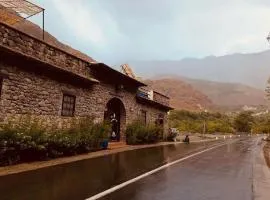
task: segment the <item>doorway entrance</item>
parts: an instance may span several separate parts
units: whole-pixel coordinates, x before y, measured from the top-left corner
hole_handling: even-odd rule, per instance
[[[106,109],[104,115],[104,120],[110,123],[111,125],[111,130],[110,135],[111,141],[120,141],[124,131],[126,120],[126,113],[125,108],[123,103],[120,99],[116,98],[112,98],[106,105]]]

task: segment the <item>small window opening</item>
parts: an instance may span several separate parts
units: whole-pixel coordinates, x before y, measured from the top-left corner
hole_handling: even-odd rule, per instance
[[[62,110],[62,116],[74,116],[75,109],[76,97],[72,95],[67,94],[63,94]]]

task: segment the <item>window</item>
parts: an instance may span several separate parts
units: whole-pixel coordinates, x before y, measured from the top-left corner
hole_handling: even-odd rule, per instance
[[[146,125],[147,123],[147,112],[145,110],[141,110],[140,119],[142,123]]]
[[[75,108],[76,97],[72,95],[66,94],[63,95],[62,110],[62,116],[74,116]]]

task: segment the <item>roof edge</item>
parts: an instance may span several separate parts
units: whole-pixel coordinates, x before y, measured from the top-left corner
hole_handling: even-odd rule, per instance
[[[159,102],[148,99],[138,96],[136,96],[136,98],[139,102],[140,103],[144,102],[145,103],[150,104],[163,109],[167,111],[174,110],[174,108],[160,103]]]
[[[114,73],[116,73],[125,78],[136,83],[137,85],[141,87],[143,86],[147,86],[146,84],[133,78],[126,75],[115,69],[114,69],[106,64],[101,62],[96,62],[98,63],[92,62],[94,63],[90,63],[90,67],[92,66],[96,66],[98,70],[98,66],[101,66],[105,68]]]

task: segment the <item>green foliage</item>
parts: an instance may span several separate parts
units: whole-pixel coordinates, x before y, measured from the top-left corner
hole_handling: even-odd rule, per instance
[[[7,161],[10,165],[12,162],[16,162],[20,159],[27,161],[34,159],[38,157],[42,157],[46,156],[44,152],[46,147],[45,148],[47,138],[46,131],[45,127],[43,127],[42,123],[36,120],[32,120],[30,116],[25,116],[27,117],[18,119],[18,123],[13,122],[15,121],[10,121],[6,124],[2,125],[0,128],[0,165],[1,163],[2,157],[7,158],[6,163]]]
[[[159,142],[162,137],[162,129],[159,127],[153,124],[145,125],[138,120],[128,125],[126,131],[126,136],[127,144],[133,145],[138,144],[149,144]]]
[[[10,121],[6,124],[1,125],[0,130],[0,165],[5,165],[28,161],[41,160],[58,157],[74,155],[80,153],[84,153],[95,150],[100,148],[100,144],[103,140],[107,140],[110,127],[107,123],[94,123],[91,119],[87,118],[78,120],[74,120],[70,128],[61,130],[47,128],[43,122],[39,120],[33,119],[30,117],[25,117],[18,120],[14,120]]]
[[[235,127],[236,131],[241,132],[247,132],[247,133],[251,132],[252,127],[254,120],[254,119],[251,112],[242,112],[240,113],[236,116],[236,117],[234,121],[234,129]]]
[[[209,120],[216,119],[220,119],[225,117],[227,116],[220,114],[222,113],[216,112],[213,113],[209,112],[194,112],[183,110],[175,110],[170,113],[169,118],[171,121],[176,120],[205,120],[205,119]]]
[[[178,126],[177,127],[180,132],[186,132],[197,133],[202,131],[203,125],[203,121],[199,120],[183,120],[178,122]]]
[[[185,111],[172,111],[169,116],[169,121],[170,127],[178,128],[178,130],[182,132],[199,133],[203,133],[203,127],[204,121],[206,124],[206,133],[232,133],[236,131],[241,132],[251,132],[251,129],[255,133],[270,133],[270,115],[262,115],[253,117],[251,112],[242,112],[238,114],[235,118],[219,113],[203,112],[195,112]]]
[[[254,133],[270,133],[270,115],[265,115],[255,118],[252,128]]]
[[[220,120],[221,119],[217,119],[215,120],[207,121],[207,126],[206,124],[207,129],[207,132],[210,133],[232,133],[234,131],[231,125],[228,121]]]
[[[222,114],[217,112],[218,113],[204,112],[193,112],[182,110],[180,111],[174,111],[170,113],[169,118],[170,127],[173,127],[178,128],[179,131],[182,132],[198,133],[203,132],[203,124],[206,123],[206,133],[213,133],[217,132],[228,133],[232,133],[233,131],[232,125],[231,121],[228,116]]]

